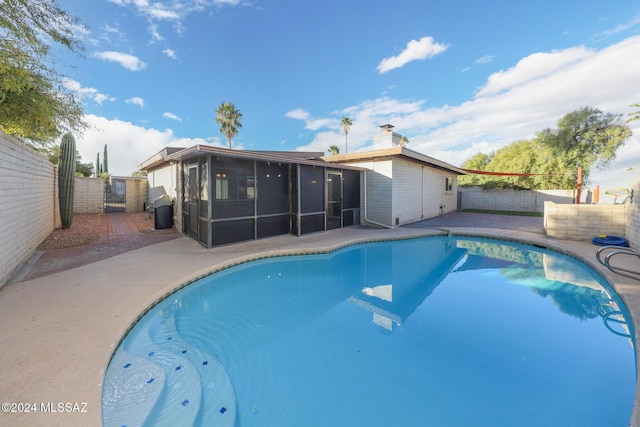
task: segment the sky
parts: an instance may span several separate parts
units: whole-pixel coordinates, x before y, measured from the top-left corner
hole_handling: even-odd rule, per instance
[[[390,122],[396,132],[409,138],[408,148],[458,166],[478,152],[489,153],[520,139],[530,139],[545,128],[554,128],[561,116],[585,106],[628,117],[640,102],[640,3],[628,0],[459,1],[405,0],[389,1],[193,0],[57,0],[60,6],[87,26],[73,29],[85,48],[82,57],[61,50],[56,53],[56,66],[67,78],[64,84],[80,96],[90,128],[76,140],[83,162],[94,162],[107,143],[110,174],[128,176],[145,160],[166,146],[188,147],[198,144],[229,146],[215,119],[215,110],[222,102],[232,102],[242,114],[242,127],[233,141],[233,149],[327,151],[333,144],[346,151],[341,118],[348,115],[353,122],[347,137],[349,153],[370,149],[380,126]],[[606,170],[593,172],[589,183],[606,188],[628,187],[640,180],[640,120],[628,123],[634,134],[618,152],[617,158]]]

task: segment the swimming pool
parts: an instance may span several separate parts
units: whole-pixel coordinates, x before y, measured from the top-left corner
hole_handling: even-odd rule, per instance
[[[629,317],[621,301],[595,272],[570,257],[540,248],[486,239],[452,237],[427,238],[356,245],[327,254],[271,258],[232,267],[196,281],[157,304],[136,323],[113,355],[103,385],[103,420],[105,426],[213,425],[218,426],[382,426],[409,425],[458,426],[627,426],[630,419],[636,385],[635,356]]]

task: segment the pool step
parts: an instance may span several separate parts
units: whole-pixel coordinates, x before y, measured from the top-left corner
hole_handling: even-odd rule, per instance
[[[129,335],[114,356],[106,375],[103,399],[103,422],[106,427],[139,426],[211,425],[233,427],[236,422],[236,408],[235,393],[225,369],[215,358],[186,344],[179,335],[171,317],[163,319],[149,319],[145,330]]]

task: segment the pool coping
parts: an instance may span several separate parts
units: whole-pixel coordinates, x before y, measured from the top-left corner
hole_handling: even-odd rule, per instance
[[[616,275],[597,263],[595,256],[598,247],[586,242],[560,241],[541,234],[518,231],[469,227],[429,228],[364,229],[355,227],[301,236],[282,236],[208,249],[185,237],[139,249],[85,266],[20,283],[6,286],[0,290],[0,337],[3,347],[0,358],[0,392],[3,402],[34,403],[38,410],[59,403],[86,403],[85,412],[63,412],[0,413],[0,424],[27,426],[54,425],[74,426],[101,425],[102,382],[108,363],[120,341],[135,322],[157,302],[189,283],[212,272],[253,260],[281,256],[331,252],[352,245],[377,241],[404,239],[449,234],[456,236],[484,237],[540,246],[574,257],[588,265],[602,276],[623,300],[630,313],[637,343],[640,326],[640,282]],[[630,427],[640,427],[640,400],[637,387]],[[640,359],[636,347],[636,362]]]

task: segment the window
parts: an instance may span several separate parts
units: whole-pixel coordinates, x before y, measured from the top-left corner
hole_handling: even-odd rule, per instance
[[[246,170],[238,169],[217,169],[215,175],[215,196],[216,200],[242,200],[253,199],[255,196],[255,177]]]
[[[448,192],[452,192],[453,190],[453,178],[451,177],[446,177],[445,180],[445,191]]]

